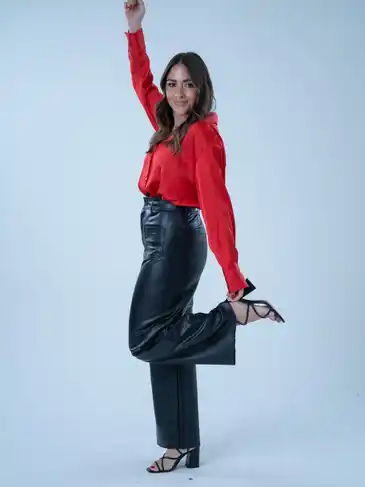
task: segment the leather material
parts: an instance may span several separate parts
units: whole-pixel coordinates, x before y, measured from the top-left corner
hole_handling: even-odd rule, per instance
[[[153,402],[156,425],[157,444],[163,448],[192,448],[200,445],[200,438],[197,381],[196,366],[187,364],[177,365],[165,365],[150,363],[150,373]]]
[[[156,426],[157,444],[164,449],[172,448],[188,449],[200,446],[200,434],[198,400],[196,365],[185,364],[177,365],[163,365],[154,363],[150,363],[150,375]],[[189,307],[189,312],[192,312],[193,302]]]
[[[144,248],[142,265],[136,283],[131,303],[129,323],[129,347],[133,356],[145,362],[163,364],[212,364],[235,365],[235,344],[236,322],[234,312],[228,302],[223,302],[207,313],[191,313],[192,300],[207,260],[207,235],[198,209],[178,206],[161,199],[145,197],[141,215],[141,231]]]

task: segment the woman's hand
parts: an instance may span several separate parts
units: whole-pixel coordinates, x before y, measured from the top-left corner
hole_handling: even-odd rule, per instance
[[[244,289],[242,289],[240,290],[232,293],[228,293],[227,296],[228,301],[233,301],[231,302],[237,301],[242,298],[244,293]]]
[[[130,0],[124,2],[125,12],[126,17],[128,24],[128,28],[129,32],[133,33],[138,31],[141,27],[142,21],[144,17],[146,11],[145,6],[143,0]]]

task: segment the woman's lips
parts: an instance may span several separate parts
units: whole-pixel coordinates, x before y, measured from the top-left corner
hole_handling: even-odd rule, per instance
[[[187,103],[187,101],[179,102],[175,101],[174,104],[178,106],[185,106]]]

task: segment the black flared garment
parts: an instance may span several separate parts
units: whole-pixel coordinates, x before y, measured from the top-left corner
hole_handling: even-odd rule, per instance
[[[145,362],[160,364],[210,364],[235,365],[235,344],[236,322],[235,315],[229,303],[224,301],[207,313],[192,313],[193,298],[206,262],[207,254],[207,235],[201,218],[199,209],[177,206],[162,199],[145,197],[141,215],[141,229],[144,248],[143,260],[132,298],[129,323],[129,345],[132,355]]]

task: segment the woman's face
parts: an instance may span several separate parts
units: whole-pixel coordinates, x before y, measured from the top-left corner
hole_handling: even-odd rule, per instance
[[[169,104],[173,111],[175,117],[182,118],[186,117],[195,105],[197,98],[197,89],[194,85],[190,77],[190,75],[185,65],[181,64],[178,64],[172,67],[167,77],[166,84],[166,97]]]

